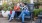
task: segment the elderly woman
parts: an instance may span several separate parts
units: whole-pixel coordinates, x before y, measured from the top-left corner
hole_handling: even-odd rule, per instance
[[[15,4],[13,12],[11,9],[10,11],[11,15],[9,21],[13,20],[16,13],[14,12],[19,12],[20,10],[20,8],[19,3],[17,4]]]

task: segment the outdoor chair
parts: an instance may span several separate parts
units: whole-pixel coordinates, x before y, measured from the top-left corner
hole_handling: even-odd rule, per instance
[[[41,21],[42,19],[42,13],[41,11],[38,15],[38,16],[39,21],[38,19],[36,23],[42,23]]]

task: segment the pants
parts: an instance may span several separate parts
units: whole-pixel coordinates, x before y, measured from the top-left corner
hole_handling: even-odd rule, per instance
[[[19,11],[15,11],[16,15],[15,17],[18,17],[19,16],[21,12]]]
[[[26,15],[30,16],[30,12],[28,11],[23,10],[19,16],[20,17],[22,17],[24,15],[25,16]]]
[[[10,18],[11,14],[8,14],[8,21]]]
[[[15,13],[15,11],[12,11],[12,14],[8,14],[10,15],[9,20],[14,19]]]
[[[22,17],[22,22],[24,22],[24,16],[30,16],[30,12],[28,11],[23,10],[19,16],[19,18]]]

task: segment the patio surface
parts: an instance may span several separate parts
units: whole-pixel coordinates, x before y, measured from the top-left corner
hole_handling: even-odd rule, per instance
[[[15,20],[14,20],[11,22],[9,22],[7,18],[0,18],[0,23],[21,23],[21,21],[19,22]],[[30,23],[30,21],[28,21],[25,23]],[[35,23],[33,20],[32,23]]]

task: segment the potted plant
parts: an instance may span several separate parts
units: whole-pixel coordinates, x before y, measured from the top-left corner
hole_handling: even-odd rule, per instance
[[[40,11],[39,9],[34,9],[34,19],[35,21]]]
[[[3,17],[8,17],[8,13],[9,13],[8,9],[8,5],[5,1],[2,6],[3,6],[3,8],[2,13]]]

